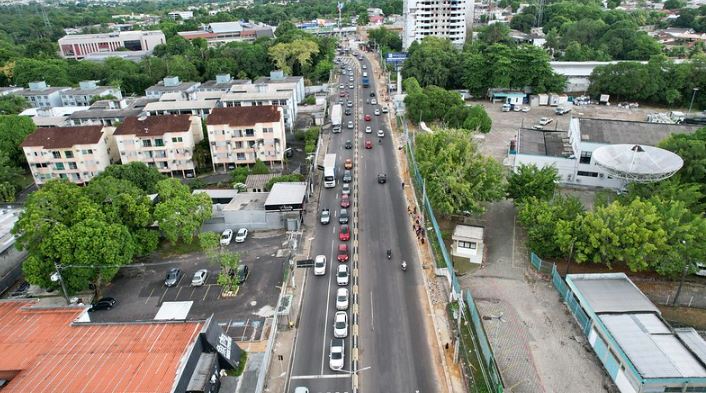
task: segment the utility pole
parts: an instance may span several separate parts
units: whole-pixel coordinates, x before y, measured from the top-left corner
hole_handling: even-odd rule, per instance
[[[693,90],[692,96],[687,114],[688,115],[689,115],[692,109],[692,108],[696,93],[700,90],[698,87],[694,87]]]
[[[673,307],[676,306],[679,297],[682,289],[683,283],[684,283],[687,272],[688,272],[689,264],[688,258],[686,254],[686,241],[682,240],[681,242],[684,246],[685,254],[684,252],[685,262],[684,269],[683,269],[679,285],[675,296],[673,300],[672,305]]]

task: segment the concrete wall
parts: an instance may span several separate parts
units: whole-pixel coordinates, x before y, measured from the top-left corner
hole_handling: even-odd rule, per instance
[[[250,231],[263,230],[285,229],[286,221],[280,212],[269,212],[267,213],[263,210],[239,210],[237,211],[223,211],[221,216],[214,217],[205,223],[202,227],[202,231],[212,231],[221,232],[226,229],[231,229],[236,231],[240,228],[246,228]]]

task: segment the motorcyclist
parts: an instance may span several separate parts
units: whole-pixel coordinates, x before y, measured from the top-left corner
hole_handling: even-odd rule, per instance
[[[402,261],[401,267],[403,271],[406,271],[407,267],[407,265],[406,261]]]
[[[391,249],[387,249],[387,258],[390,259],[391,259],[391,251],[392,253]]]

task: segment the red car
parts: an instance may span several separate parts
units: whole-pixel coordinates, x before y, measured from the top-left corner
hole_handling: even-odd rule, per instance
[[[339,231],[339,240],[343,241],[347,241],[350,240],[350,230],[348,225],[341,225]]]
[[[367,114],[364,116],[364,120],[367,121],[371,121],[372,118],[371,115]]]
[[[337,260],[340,262],[347,262],[349,259],[349,253],[347,244],[340,244],[338,247],[338,251]]]
[[[373,147],[372,141],[370,140],[365,140],[365,148],[368,149],[372,149]]]
[[[342,194],[341,196],[340,207],[345,208],[351,207],[350,206],[350,199],[348,194]]]
[[[342,91],[342,92],[339,93],[339,97],[345,97],[346,95],[346,93]]]

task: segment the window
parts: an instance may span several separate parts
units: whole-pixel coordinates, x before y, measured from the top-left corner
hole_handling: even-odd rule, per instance
[[[82,154],[93,154],[93,153],[92,149],[84,149],[83,151],[82,149]]]
[[[263,133],[273,133],[273,131],[274,131],[272,127],[266,127],[264,128],[263,129]]]
[[[63,163],[56,163],[55,166],[55,170],[64,170],[65,168]]]
[[[581,152],[580,163],[585,164],[590,164],[591,162],[591,160],[592,152],[587,152],[583,151]]]
[[[174,137],[173,139],[172,137],[172,142],[176,143],[183,142],[183,138],[181,137]]]
[[[577,175],[581,176],[592,177],[598,177],[598,173],[596,172],[579,171],[578,170]]]
[[[152,146],[151,141],[152,140],[144,140],[142,141],[143,143],[143,147],[150,147]]]
[[[236,142],[235,144],[235,148],[239,149],[243,148],[243,143],[241,142]]]
[[[53,151],[52,154],[53,154],[53,158],[58,159],[62,158],[61,157],[61,153],[57,151]]]
[[[155,139],[155,146],[159,147],[163,147],[164,146],[164,142],[163,139]]]
[[[461,248],[465,248],[475,250],[477,247],[477,243],[475,242],[459,241],[458,243],[458,247]]]
[[[67,179],[68,178],[66,174],[63,173],[59,175],[59,178],[63,179]]]
[[[245,136],[254,136],[255,130],[251,128],[249,128],[245,130]]]
[[[69,169],[73,169],[73,170],[77,169],[77,164],[74,162],[69,162],[68,165],[69,165]]]
[[[74,158],[73,153],[73,152],[69,150],[70,151],[65,151],[64,154],[66,158]]]
[[[237,153],[237,160],[245,160],[246,158],[245,153]]]

